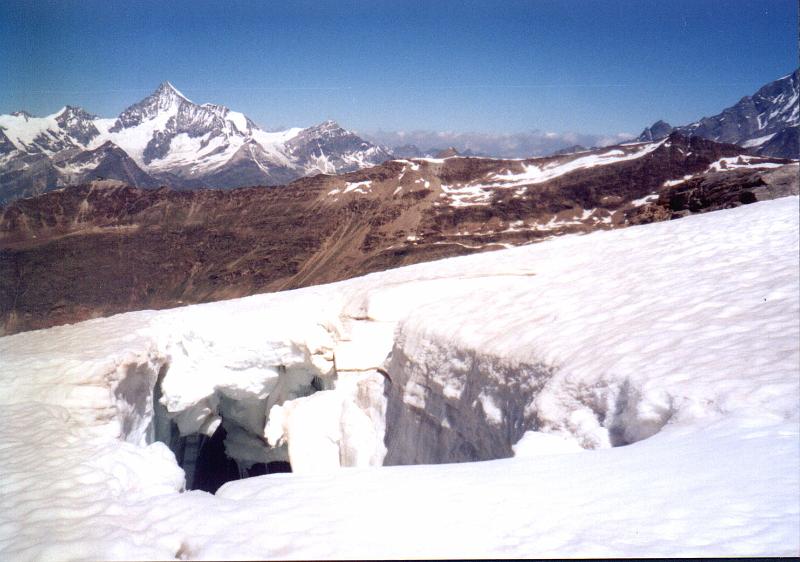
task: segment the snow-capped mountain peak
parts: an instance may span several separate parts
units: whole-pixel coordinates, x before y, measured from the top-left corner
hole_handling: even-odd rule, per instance
[[[159,86],[156,92],[159,96],[170,97],[178,97],[188,102],[192,102],[169,81],[163,81]]]
[[[68,105],[65,106],[55,114],[56,119],[65,120],[86,120],[91,121],[98,118],[96,116],[91,114],[79,106],[74,106]],[[22,114],[29,115],[24,112],[16,112]]]
[[[17,111],[10,115],[0,115],[0,127],[9,143],[13,144],[14,150],[5,152],[13,157],[21,155],[43,155],[48,157],[67,149],[85,148],[86,143],[97,135],[93,122],[94,117],[78,107],[66,106],[54,114],[43,117],[36,117],[24,111]],[[7,163],[3,161],[0,165],[5,169]]]
[[[170,83],[165,81],[151,94],[142,100],[130,106],[120,114],[116,121],[109,131],[113,133],[121,130],[139,125],[144,121],[155,118],[160,114],[176,114],[184,104],[193,104]]]
[[[286,143],[291,155],[301,161],[305,162],[305,174],[325,173],[329,174],[357,170],[391,158],[389,151],[384,147],[373,145],[362,139],[353,132],[343,128],[336,122],[332,120],[327,120],[317,125],[303,130]]]
[[[171,83],[165,80],[148,96],[128,107],[117,118],[99,118],[78,107],[68,105],[49,117],[35,118],[23,112],[0,116],[0,149],[2,169],[30,169],[21,160],[34,153],[56,165],[55,172],[43,177],[33,176],[55,169],[50,166],[37,168],[22,185],[15,179],[14,193],[40,193],[45,181],[44,191],[73,182],[77,174],[64,175],[62,163],[75,157],[74,150],[94,151],[109,141],[129,156],[148,178],[141,186],[162,183],[182,188],[205,187],[229,188],[250,185],[279,185],[309,174],[348,172],[380,163],[391,157],[387,150],[367,142],[331,119],[307,129],[294,128],[276,132],[265,132],[244,114],[215,103],[194,103]],[[115,175],[107,171],[102,175],[131,177],[131,163],[116,157],[113,162],[126,163]],[[81,173],[90,174],[89,163],[97,161],[94,152],[91,158],[81,159]],[[0,192],[0,200],[11,197]]]
[[[85,146],[89,144],[93,139],[100,134],[94,123],[98,116],[90,114],[81,107],[68,105],[55,115],[55,120],[58,124],[67,134],[81,145]]]
[[[320,134],[318,135],[333,134],[346,134],[351,132],[343,128],[335,121],[329,119],[317,125],[308,128],[309,133]]]

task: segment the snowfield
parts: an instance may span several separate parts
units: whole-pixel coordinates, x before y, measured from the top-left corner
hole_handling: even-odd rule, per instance
[[[411,266],[330,285],[163,311],[143,311],[0,338],[0,476],[0,558],[18,560],[305,558],[739,556],[800,554],[800,291],[797,196],[662,223],[565,237],[534,245]],[[227,482],[216,494],[186,488],[204,470],[198,458],[176,463],[175,444],[195,445],[223,427],[226,451],[244,476],[255,464],[290,460],[294,474],[271,474]]]

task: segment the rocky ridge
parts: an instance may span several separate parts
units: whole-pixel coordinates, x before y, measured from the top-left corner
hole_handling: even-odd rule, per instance
[[[704,117],[700,120],[684,126],[674,127],[661,120],[644,130],[636,140],[643,141],[659,140],[674,131],[691,136],[698,136],[720,142],[736,144],[752,150],[755,154],[787,158],[800,158],[800,144],[798,144],[798,124],[800,124],[800,68],[793,73],[765,85],[751,96],[746,96],[734,105],[711,117]]]

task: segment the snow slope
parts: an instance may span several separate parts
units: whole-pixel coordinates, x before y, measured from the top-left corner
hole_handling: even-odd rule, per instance
[[[798,197],[790,197],[664,223],[556,239],[542,244],[412,266],[331,285],[164,311],[144,311],[0,338],[0,398],[6,418],[0,428],[0,554],[8,559],[292,558],[796,555],[800,552],[799,348]],[[289,456],[296,474],[273,474],[228,483],[215,495],[183,489],[183,475],[166,445],[152,440],[158,432],[150,390],[161,375],[162,401],[185,433],[207,432],[220,423],[229,424],[229,453],[246,464],[248,454],[267,454],[249,441],[262,426],[272,454]],[[403,454],[403,442],[381,439],[393,410],[422,416],[446,434],[451,424],[471,424],[485,432],[521,422],[516,457],[487,462],[375,468],[386,458]],[[388,409],[382,394],[381,368],[391,378]],[[326,390],[308,391],[315,376]]]

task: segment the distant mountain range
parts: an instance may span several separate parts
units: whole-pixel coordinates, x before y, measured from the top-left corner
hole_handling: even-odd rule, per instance
[[[390,159],[447,156],[498,156],[487,150],[472,150],[460,146],[420,148],[412,143],[389,148],[367,141],[330,120],[310,128],[295,128],[268,133],[243,114],[221,105],[192,103],[167,81],[149,96],[127,108],[117,118],[103,119],[70,105],[48,117],[34,117],[22,111],[0,117],[0,203],[102,178],[118,180],[144,189],[164,185],[180,189],[283,185],[301,177],[318,174],[340,174],[374,166]],[[673,132],[738,145],[757,155],[793,158],[800,156],[798,145],[800,70],[766,85],[715,116],[676,128],[660,120],[644,130],[636,141],[645,142],[662,139]],[[560,154],[585,150],[580,144],[555,151]],[[527,146],[523,140],[514,137],[512,146]]]
[[[38,118],[23,112],[0,116],[0,201],[38,194],[63,186],[103,178],[119,180],[142,187],[167,185],[178,188],[230,188],[251,185],[277,185],[318,173],[336,174],[373,166],[391,157],[387,150],[366,141],[332,121],[308,128],[293,128],[277,132],[265,132],[243,114],[215,104],[197,104],[189,100],[167,81],[149,96],[124,110],[118,117],[110,119],[99,118],[78,107],[67,106],[54,115]]]
[[[704,117],[698,121],[682,126],[674,127],[664,121],[660,120],[644,130],[637,140],[642,141],[650,141],[664,138],[674,131],[687,135],[698,136],[716,141],[735,144],[749,149],[759,155],[797,159],[800,155],[800,146],[797,127],[800,123],[800,68],[793,73],[765,85],[754,94],[743,98],[736,104],[711,117]]]
[[[644,141],[659,140],[675,130],[684,133],[722,142],[734,143],[753,150],[761,155],[791,158],[799,158],[798,139],[798,71],[761,87],[754,95],[745,97],[736,104],[718,114],[681,127],[675,127],[661,120],[646,128],[636,140],[623,134],[601,136],[583,133],[558,133],[535,131],[524,133],[495,134],[489,133],[459,133],[439,131],[421,131],[401,132],[379,131],[369,136],[370,140],[392,147],[391,152],[396,157],[433,157],[441,150],[440,146],[451,145],[463,156],[487,156],[505,158],[525,158],[539,155],[562,154],[584,150],[588,147],[607,146],[630,140]]]
[[[445,148],[436,148],[434,147],[423,150],[413,144],[407,144],[394,147],[390,150],[395,158],[439,158],[453,156],[478,157],[493,157],[489,153],[477,152],[470,149],[466,149],[460,150],[453,146]]]

